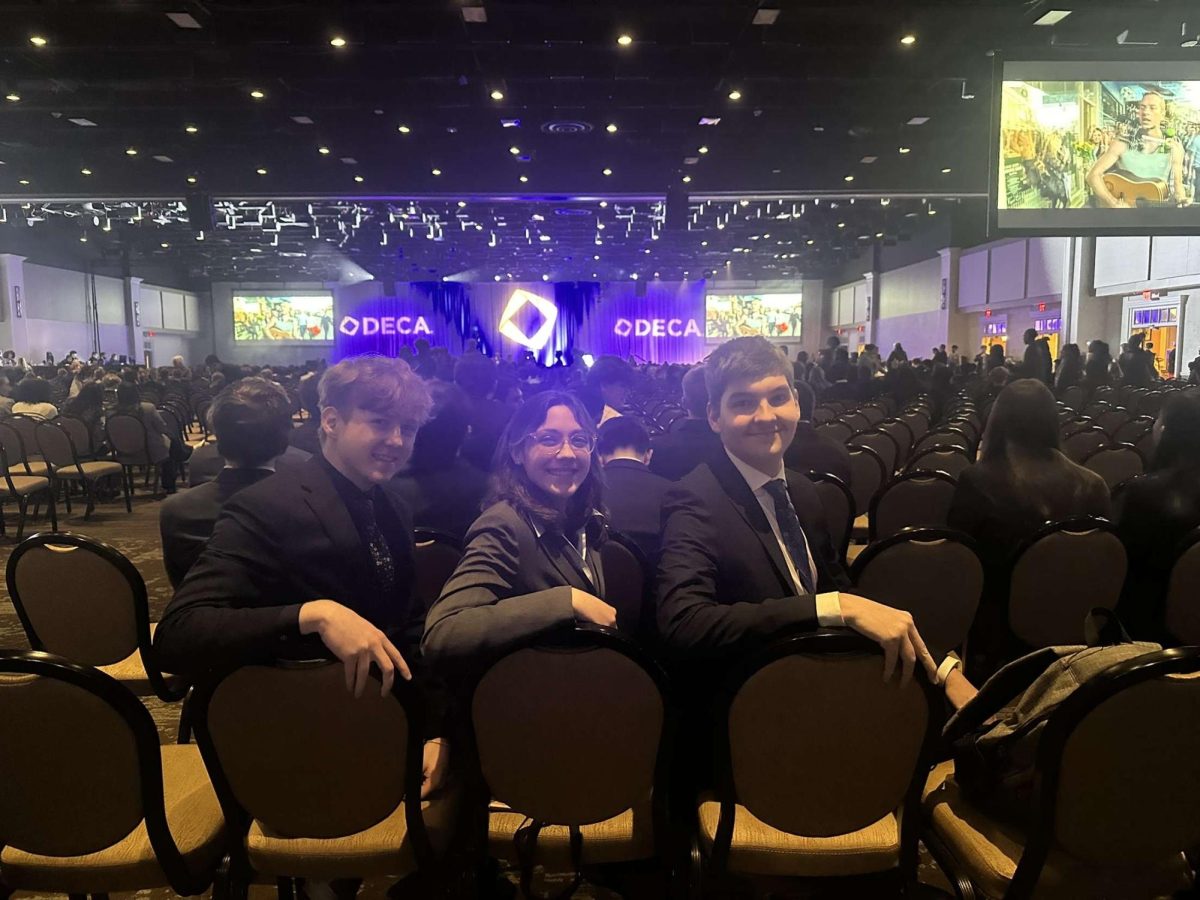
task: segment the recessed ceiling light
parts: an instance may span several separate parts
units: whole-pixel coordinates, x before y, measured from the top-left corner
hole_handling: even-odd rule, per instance
[[[614,173],[613,172],[610,168],[606,168],[601,172],[605,176],[610,176]]]
[[[70,122],[81,127],[97,127],[96,123],[88,118],[80,117],[67,119]]]
[[[807,241],[806,239],[806,245],[812,245],[816,242],[812,239],[808,239]]]
[[[318,153],[322,155],[327,155],[331,153],[330,148],[324,146],[318,147]]]
[[[261,253],[263,252],[261,248],[255,247],[250,248],[250,253]]]
[[[495,89],[490,92],[490,96],[492,100],[498,101],[503,100],[505,95],[500,89]]]
[[[911,148],[906,146],[902,146],[897,149],[900,154],[907,154],[911,152]]]
[[[19,182],[20,185],[27,186],[31,183],[28,179],[20,179]]]
[[[191,134],[195,134],[199,132],[199,128],[193,124],[187,124],[184,129],[186,133]]]
[[[202,29],[201,24],[190,14],[186,12],[169,12],[165,14],[176,26],[186,29]]]
[[[601,200],[598,205],[602,208],[607,208],[608,204],[609,203],[605,200]]]
[[[1042,26],[1052,26],[1057,24],[1071,14],[1071,10],[1049,10],[1032,23],[1035,25]]]
[[[905,35],[900,39],[900,43],[905,46],[911,46],[915,44],[917,40],[916,36],[910,33]]]
[[[850,182],[854,181],[855,176],[851,174],[844,176],[844,181],[846,182]]]
[[[737,101],[741,99],[742,95],[740,91],[735,89],[728,94],[728,98],[733,101]]]
[[[478,24],[487,23],[487,18],[486,9],[481,5],[477,6],[464,6],[461,11],[464,21],[469,23]]]
[[[919,126],[929,122],[929,116],[915,116],[908,120],[906,124],[914,126]]]
[[[358,163],[357,159],[352,157],[341,157],[340,160],[343,164],[350,165],[357,165]]]
[[[845,224],[844,222],[841,222],[837,223],[837,228],[841,229],[845,228]]]
[[[628,34],[621,34],[617,39],[618,45],[623,46],[630,46],[633,42],[633,37]]]
[[[365,179],[362,175],[355,175],[353,180],[357,183],[363,183]]]
[[[875,235],[876,238],[881,238],[885,235],[884,234],[883,232],[876,232]]]
[[[161,242],[160,245],[161,248],[166,249],[170,247],[170,244],[167,242]]]
[[[616,133],[619,127],[614,123],[610,123],[606,125],[606,131],[609,133]]]
[[[172,158],[161,153],[159,153],[154,155],[154,161],[157,162],[164,163],[175,162]]]
[[[681,179],[683,183],[690,183],[692,179],[690,175],[686,175]]]
[[[85,176],[89,176],[93,174],[92,169],[84,167],[80,170],[81,174]]]
[[[79,239],[80,243],[87,243],[88,239],[86,235],[81,235]]]
[[[341,36],[332,37],[329,42],[332,47],[339,48],[343,48],[348,44],[345,38]]]
[[[461,201],[457,201],[457,207],[461,209],[461,208],[465,208],[467,205],[466,201],[460,200]]]
[[[500,120],[503,128],[519,128],[521,123],[520,119],[508,118],[503,118]]]
[[[873,164],[877,160],[877,156],[865,156],[861,158],[860,162],[864,164]]]
[[[702,117],[698,121],[699,126],[718,126],[721,120],[719,117]]]
[[[953,170],[949,167],[945,167],[941,169],[942,174],[950,174]]]
[[[411,132],[411,128],[404,124],[398,125],[398,132],[404,134],[408,134]]]
[[[265,94],[262,90],[256,89],[250,90],[250,95],[253,99],[260,100],[265,98]]]
[[[780,9],[765,8],[761,8],[756,10],[751,24],[765,26],[774,25],[780,14]]]
[[[125,150],[125,154],[128,156],[138,156],[138,149],[130,147]]]
[[[291,116],[292,121],[298,124],[305,125],[312,125],[313,121],[310,117],[302,115]]]
[[[529,179],[526,175],[521,175],[518,180],[522,183],[527,183]]]
[[[197,178],[194,176],[188,176],[186,180],[188,184],[193,184],[197,183]]]
[[[34,35],[29,37],[29,42],[36,47],[45,47],[48,42],[45,37],[38,35]]]
[[[430,173],[434,176],[439,176],[442,174],[442,170],[439,168],[433,168]]]
[[[519,147],[515,146],[510,146],[509,150],[510,154],[515,155],[519,155],[520,151]]]
[[[259,176],[266,175],[268,171],[266,168],[261,167],[255,170]]]
[[[21,98],[20,95],[14,92],[9,92],[11,93],[6,94],[5,99],[10,102],[19,102]]]
[[[936,210],[932,207],[931,206],[928,210],[928,215],[936,215]]]

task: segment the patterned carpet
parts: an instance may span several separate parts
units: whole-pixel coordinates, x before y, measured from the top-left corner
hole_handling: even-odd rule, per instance
[[[171,588],[162,562],[158,526],[159,503],[140,490],[140,486],[130,515],[120,502],[100,503],[90,520],[84,521],[79,507],[71,517],[60,516],[60,529],[84,534],[110,544],[128,557],[137,567],[147,585],[152,621],[158,621],[170,598]],[[29,647],[5,588],[0,605],[0,647]],[[177,731],[178,707],[149,696],[145,701],[157,724],[163,743],[174,743]],[[930,858],[922,853],[921,879],[930,897],[940,897],[948,885]],[[581,900],[620,900],[620,894],[602,887],[585,883],[574,895]],[[6,565],[14,544],[15,510],[6,509],[9,540],[0,540],[0,566]],[[542,873],[534,887],[542,892],[553,891],[570,881],[565,873]],[[359,898],[382,898],[391,882],[385,879],[367,881],[359,894]],[[131,894],[113,894],[113,900],[137,897],[149,900],[165,900],[176,895],[165,889]],[[251,889],[251,900],[267,900],[276,894],[272,887],[257,886]],[[629,898],[656,898],[657,888],[629,892]],[[18,891],[13,900],[38,900],[52,896]],[[48,522],[38,521],[27,525],[27,535],[49,527]],[[505,876],[514,885],[517,880],[516,871],[505,871]],[[865,896],[860,893],[821,896]]]

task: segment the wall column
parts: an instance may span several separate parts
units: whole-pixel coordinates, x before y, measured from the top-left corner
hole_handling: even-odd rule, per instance
[[[877,271],[863,273],[866,284],[866,317],[865,321],[863,345],[876,342],[876,322],[878,318],[878,307],[877,296],[878,290]],[[881,348],[880,353],[886,360],[886,355]]]
[[[126,352],[130,358],[136,362],[142,359],[141,349],[143,334],[140,321],[140,299],[142,278],[130,276],[123,279],[124,309],[127,337],[127,345]]]
[[[962,250],[959,246],[940,249],[941,273],[940,279],[941,291],[940,303],[942,328],[948,352],[952,346],[957,345],[959,349],[959,355],[974,358],[974,343],[973,316],[959,312],[960,274],[959,270]],[[952,360],[952,364],[957,365],[959,360]]]
[[[28,353],[28,340],[25,318],[29,313],[24,283],[24,256],[4,253],[0,255],[0,348],[13,350],[18,357],[26,357]],[[41,361],[27,360],[32,363]]]

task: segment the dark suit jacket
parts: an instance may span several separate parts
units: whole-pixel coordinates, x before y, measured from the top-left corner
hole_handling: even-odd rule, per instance
[[[238,492],[223,508],[208,543],[170,602],[155,633],[154,649],[164,670],[194,678],[210,668],[242,661],[320,657],[329,655],[317,636],[300,636],[297,620],[302,603],[326,597],[355,610],[357,597],[374,596],[373,567],[367,546],[363,544],[349,512],[320,460],[314,458],[292,473],[278,473]],[[406,552],[395,556],[395,614],[390,623],[374,622],[386,632],[411,666],[416,664],[414,649],[423,625],[419,604],[409,600],[414,570],[410,513],[389,485],[382,486],[410,541]]]
[[[470,421],[470,431],[462,446],[461,457],[476,468],[484,472],[490,472],[496,447],[512,415],[512,409],[496,400],[473,398],[471,402]]]
[[[454,660],[480,660],[525,637],[571,627],[575,621],[570,589],[577,588],[604,599],[605,588],[599,548],[605,537],[600,528],[589,534],[587,561],[596,582],[587,580],[578,562],[578,555],[561,535],[545,532],[539,537],[530,521],[504,500],[486,509],[468,531],[464,556],[428,613],[421,651],[432,664]]]
[[[604,502],[608,512],[609,523],[613,530],[625,535],[634,542],[648,559],[656,558],[661,542],[661,517],[663,502],[672,482],[653,473],[647,466],[636,460],[614,459],[604,466],[605,487]]]
[[[173,589],[178,586],[211,537],[216,519],[225,503],[237,492],[271,475],[268,469],[225,468],[219,473],[215,480],[168,497],[163,501],[160,512],[160,529],[165,567]]]
[[[415,526],[427,528],[453,535],[461,540],[478,516],[487,487],[488,475],[461,459],[455,459],[449,467],[430,471],[404,472],[394,478],[393,483],[411,510]]]
[[[663,514],[664,532],[657,590],[657,622],[660,635],[672,654],[683,658],[720,655],[746,649],[789,629],[817,626],[815,595],[796,596],[780,546],[756,497],[726,454],[722,452],[687,476],[668,494]],[[788,490],[816,563],[817,591],[845,590],[850,583],[828,536],[823,509],[812,482],[790,471],[787,475]]]
[[[714,454],[721,451],[720,439],[711,429],[707,420],[688,418],[678,423],[673,430],[654,438],[652,442],[653,454],[650,464],[650,471],[670,481],[678,481]]]
[[[787,469],[803,474],[809,471],[831,474],[839,478],[849,487],[851,482],[851,468],[849,451],[845,444],[817,432],[811,422],[800,422],[793,440],[785,451],[784,460]]]
[[[209,441],[194,450],[189,460],[188,471],[188,485],[193,487],[213,481],[224,468],[225,461],[218,451],[216,441]],[[287,473],[307,462],[312,455],[290,445],[284,453],[272,460],[272,464],[277,472]]]

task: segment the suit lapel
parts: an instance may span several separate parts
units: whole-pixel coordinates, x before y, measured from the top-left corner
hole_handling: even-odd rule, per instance
[[[777,576],[790,593],[795,590],[785,559],[760,503],[747,483],[730,460],[724,451],[713,455],[708,464],[723,491],[756,535],[774,566]]]
[[[369,552],[362,542],[355,524],[328,475],[323,469],[321,463],[314,459],[305,465],[300,482],[306,503],[336,549],[339,557],[349,560],[358,560],[358,571],[368,571]]]

